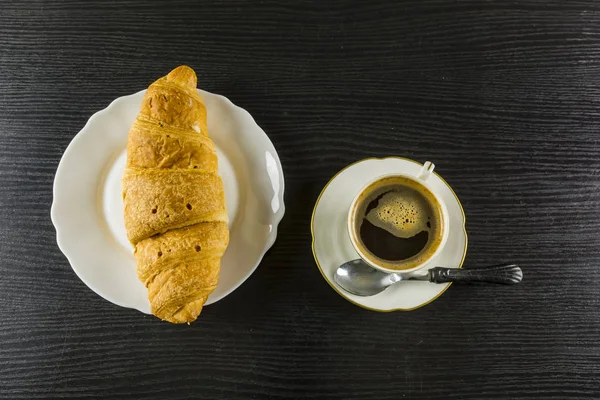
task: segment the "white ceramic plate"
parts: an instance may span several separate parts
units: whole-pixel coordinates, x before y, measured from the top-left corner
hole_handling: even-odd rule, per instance
[[[321,273],[330,286],[344,298],[357,305],[370,310],[385,312],[398,310],[407,311],[426,305],[441,295],[451,285],[416,281],[401,282],[374,296],[366,297],[357,296],[346,292],[336,284],[333,278],[335,270],[344,262],[360,258],[351,243],[347,229],[347,214],[354,196],[369,182],[383,175],[395,173],[417,176],[423,165],[415,161],[398,157],[391,157],[382,159],[366,159],[348,166],[333,177],[323,190],[316,203],[313,213],[311,224],[313,240],[312,246],[314,258]],[[459,200],[451,188],[435,171],[426,182],[447,209],[449,217],[449,236],[444,248],[430,260],[424,269],[440,266],[451,268],[460,268],[466,255],[467,247],[467,236],[465,228],[465,215]]]
[[[141,91],[135,94],[118,98],[105,109],[93,115],[82,130],[76,135],[66,150],[58,167],[54,183],[54,199],[51,212],[52,220],[57,232],[57,242],[78,277],[92,290],[112,303],[150,314],[150,307],[145,286],[137,279],[135,260],[125,233],[121,192],[121,179],[125,164],[125,151],[129,129],[138,113],[145,91]],[[223,179],[230,223],[230,244],[222,260],[219,284],[205,304],[211,304],[225,297],[243,283],[257,267],[265,253],[275,241],[278,225],[284,214],[284,180],[282,168],[276,151],[266,134],[256,123],[249,113],[222,96],[199,90],[207,109],[209,133],[217,147],[219,159],[219,172]]]

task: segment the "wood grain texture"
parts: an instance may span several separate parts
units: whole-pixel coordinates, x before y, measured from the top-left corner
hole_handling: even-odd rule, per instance
[[[600,4],[594,1],[556,2],[412,1],[329,2],[244,1],[48,1],[2,2],[0,9],[0,303],[0,398],[10,399],[68,398],[213,399],[600,399],[600,282],[596,279],[600,258]],[[173,326],[104,301],[80,282],[59,250],[49,215],[54,173],[64,149],[90,116],[114,99],[137,91],[183,62],[195,67],[202,88],[223,94],[252,113],[277,147],[286,174],[286,214],[276,243],[252,277],[228,298],[207,308],[193,326]],[[343,300],[323,281],[311,257],[309,224],[312,207],[322,187],[340,168],[363,157],[399,155],[422,161],[431,159],[464,203],[469,235],[468,266],[514,261],[522,266],[526,278],[516,287],[454,286],[437,301],[417,311],[384,314],[365,311]]]

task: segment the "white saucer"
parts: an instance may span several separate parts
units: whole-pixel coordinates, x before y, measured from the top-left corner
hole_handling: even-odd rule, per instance
[[[121,192],[121,182],[126,156],[125,150],[129,129],[138,113],[145,91],[141,91],[135,94],[118,98],[106,108],[93,115],[82,130],[76,135],[66,150],[58,167],[54,183],[54,198],[51,215],[57,234],[58,245],[81,280],[96,293],[115,304],[150,314],[147,290],[137,277],[134,257],[125,233]],[[272,246],[277,235],[277,227],[284,214],[284,179],[281,165],[276,151],[268,137],[247,111],[234,105],[226,97],[198,90],[207,108],[209,133],[216,145],[219,157],[219,172],[223,179],[230,224],[230,244],[222,260],[219,283],[216,289],[208,298],[206,306],[225,297],[243,283],[257,267],[266,251]]]
[[[316,202],[311,222],[311,228],[313,240],[312,247],[314,258],[324,278],[337,293],[356,305],[374,311],[387,312],[400,310],[409,311],[424,306],[439,297],[450,285],[416,281],[401,282],[374,296],[368,297],[356,296],[346,292],[333,281],[334,271],[344,262],[359,258],[351,243],[347,229],[347,216],[350,205],[355,195],[363,188],[366,183],[380,176],[393,173],[399,173],[417,176],[423,165],[415,161],[398,157],[390,157],[382,159],[369,158],[352,164],[337,173],[324,188]],[[467,251],[467,236],[465,226],[465,215],[459,200],[451,188],[435,171],[427,182],[430,187],[447,208],[449,217],[449,237],[445,247],[423,268],[427,269],[437,266],[453,268],[461,268]]]

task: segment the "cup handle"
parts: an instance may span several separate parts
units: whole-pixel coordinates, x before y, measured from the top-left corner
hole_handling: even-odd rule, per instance
[[[430,177],[434,170],[435,166],[432,162],[428,161],[426,162],[425,162],[418,175],[417,176],[418,179],[425,181]]]

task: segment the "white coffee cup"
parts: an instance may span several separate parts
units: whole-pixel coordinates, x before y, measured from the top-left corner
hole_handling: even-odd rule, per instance
[[[429,161],[424,164],[417,175],[401,174],[388,174],[380,176],[366,184],[355,196],[349,208],[347,226],[350,239],[354,248],[362,259],[374,268],[390,273],[399,272],[412,272],[428,266],[435,257],[443,248],[447,241],[449,233],[449,221],[447,208],[427,182],[432,175],[435,165]],[[401,178],[410,184],[412,188],[428,200],[438,221],[435,237],[429,238],[423,249],[414,256],[400,260],[386,260],[377,256],[368,250],[360,238],[358,231],[362,222],[363,216],[358,216],[359,207],[372,191],[371,188],[376,187],[380,182],[391,181]]]

